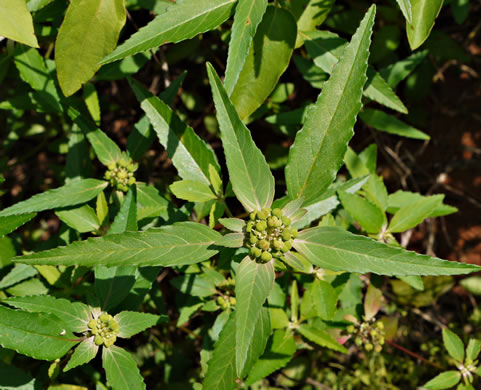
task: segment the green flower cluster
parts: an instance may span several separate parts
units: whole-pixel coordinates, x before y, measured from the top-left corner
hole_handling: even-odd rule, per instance
[[[113,317],[109,314],[103,313],[97,319],[93,319],[89,321],[88,326],[92,335],[94,335],[94,340],[95,344],[99,346],[103,344],[106,348],[112,346],[115,342],[120,329],[118,324]]]
[[[368,322],[363,322],[357,326],[353,325],[349,325],[346,329],[348,333],[355,335],[354,342],[359,347],[364,346],[364,349],[368,352],[374,350],[377,352],[381,352],[381,351],[385,342],[384,322],[378,321],[374,323]]]
[[[134,172],[138,169],[138,164],[134,163],[129,159],[122,159],[116,163],[112,162],[108,165],[108,169],[105,173],[105,179],[109,181],[112,186],[116,188],[120,191],[127,192],[130,186],[134,184],[136,180],[134,176]]]
[[[217,296],[216,302],[223,310],[227,310],[228,309],[232,306],[235,306],[236,304],[236,298],[234,297],[227,297],[219,296],[218,298]]]
[[[258,261],[264,262],[269,262],[273,257],[281,259],[283,254],[290,251],[292,247],[293,239],[298,236],[298,232],[296,228],[290,227],[291,221],[287,216],[283,216],[282,210],[277,209],[264,209],[260,211],[255,211],[250,214],[250,220],[246,226],[246,240],[245,244],[250,250],[251,256]]]

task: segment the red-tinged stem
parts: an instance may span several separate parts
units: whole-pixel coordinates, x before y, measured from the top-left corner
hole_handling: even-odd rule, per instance
[[[442,367],[437,364],[430,361],[420,355],[409,350],[393,342],[394,341],[387,340],[386,342],[392,346],[408,354],[413,357],[422,361],[438,369],[442,370]]]

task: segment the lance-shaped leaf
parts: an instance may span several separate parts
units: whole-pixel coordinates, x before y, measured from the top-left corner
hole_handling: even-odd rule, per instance
[[[159,15],[146,26],[142,28],[102,60],[101,64],[112,62],[140,52],[155,48],[168,42],[176,43],[186,39],[189,39],[201,33],[214,29],[226,20],[230,15],[236,0],[185,0],[168,8],[165,12]]]
[[[297,330],[301,334],[309,340],[321,346],[343,353],[348,353],[347,349],[337,342],[335,338],[325,331],[306,324],[301,324]]]
[[[114,316],[114,318],[117,322],[119,326],[119,332],[118,337],[125,338],[129,338],[138,333],[142,332],[142,331],[155,325],[158,321],[160,317],[156,315],[148,313],[144,313],[129,311],[123,311]]]
[[[335,271],[345,271],[361,273],[373,272],[377,274],[394,276],[417,275],[445,275],[464,274],[479,271],[480,267],[474,265],[442,260],[438,258],[418,254],[401,248],[391,247],[367,237],[353,234],[342,229],[334,227],[317,227],[302,231],[292,245],[311,262],[320,267]]]
[[[75,349],[67,364],[64,369],[64,372],[76,367],[87,363],[93,359],[97,354],[99,346],[95,344],[93,336],[86,339],[79,344]]]
[[[412,21],[412,9],[411,0],[396,0],[401,11],[402,11],[403,15],[408,23],[411,23]]]
[[[366,232],[371,233],[379,233],[386,221],[385,213],[378,207],[367,199],[356,194],[352,194],[344,191],[338,191],[339,198],[347,212],[355,219]]]
[[[442,373],[438,375],[422,386],[429,390],[435,390],[448,389],[456,385],[461,379],[461,372],[453,370],[449,370]]]
[[[207,69],[217,113],[225,155],[233,190],[239,200],[248,211],[259,210],[271,206],[274,196],[274,178],[262,153],[255,144],[249,131],[240,119],[212,65],[207,64]]]
[[[315,64],[325,72],[331,74],[334,67],[342,56],[345,48],[349,42],[334,33],[327,31],[311,31],[313,32],[304,33],[306,48],[313,59]],[[407,109],[399,98],[393,91],[389,85],[372,66],[368,66],[367,73],[368,79],[364,87],[364,96],[397,111],[403,113],[407,113]]]
[[[129,232],[75,242],[68,247],[61,247],[16,258],[16,261],[33,264],[42,264],[92,266],[99,265],[113,266],[124,265],[151,266],[152,265],[173,266],[192,264],[206,260],[216,254],[217,250],[209,248],[220,237],[219,233],[202,224],[190,222],[183,222],[172,225],[140,232]]]
[[[239,116],[243,121],[250,116],[265,100],[271,94],[288,65],[294,48],[297,30],[294,18],[288,11],[278,7],[268,6],[263,18],[257,30],[238,80],[230,96]]]
[[[400,208],[394,215],[387,230],[392,233],[397,233],[406,231],[416,226],[431,215],[440,205],[441,207],[444,195],[440,194],[422,198],[417,201]]]
[[[235,362],[236,356],[235,331],[236,327],[235,318],[235,313],[232,313],[230,317],[221,332],[218,340],[215,346],[213,354],[208,363],[208,368],[203,385],[203,389],[216,390],[234,390],[237,386],[236,379],[237,379]]]
[[[204,183],[199,181],[187,180],[182,180],[173,183],[170,188],[173,193],[177,198],[182,199],[189,201],[196,202],[205,202],[210,200],[214,200],[218,197],[214,193],[210,186]]]
[[[2,301],[9,305],[29,312],[46,313],[53,314],[65,323],[69,331],[78,332],[82,332],[88,329],[87,325],[90,318],[90,310],[88,306],[80,302],[70,302],[69,300],[61,298],[57,298],[47,295],[40,295],[38,296],[12,297]]]
[[[442,7],[444,0],[411,0],[412,10],[412,23],[406,22],[406,31],[411,49],[414,50],[423,44],[428,37],[434,25],[436,17],[437,17]]]
[[[38,44],[37,39],[34,33],[34,28],[32,18],[25,1],[11,0],[4,0],[0,5],[0,36],[34,47],[39,47]]]
[[[0,306],[0,345],[5,348],[15,350],[20,353],[41,360],[53,360],[61,357],[67,353],[73,346],[79,342],[71,332],[65,329],[65,324],[60,319],[53,315],[42,313],[32,313],[15,310]]]
[[[267,0],[239,0],[236,8],[234,20],[232,27],[228,53],[224,84],[228,95],[231,94],[239,77],[249,51],[250,46],[258,26],[262,19],[267,7]]]
[[[443,341],[445,347],[451,357],[457,361],[462,363],[464,360],[465,353],[464,349],[464,345],[460,337],[448,329],[444,328],[442,333]]]
[[[254,364],[258,361],[259,357],[263,354],[267,344],[269,337],[271,333],[271,322],[270,313],[268,308],[262,307],[259,315],[256,322],[253,338],[254,342],[252,342],[251,346],[248,353],[247,359],[242,372],[241,378],[247,376]]]
[[[60,210],[55,213],[61,221],[65,223],[70,227],[76,230],[81,233],[97,231],[100,227],[100,223],[96,214],[92,207],[85,203],[85,205],[71,209],[64,210]]]
[[[267,376],[273,372],[285,366],[292,358],[296,350],[296,344],[290,329],[278,330],[274,333],[267,346],[266,351],[260,358],[250,371],[245,385],[250,385]]]
[[[429,50],[422,50],[424,51],[419,51],[412,54],[406,58],[396,62],[380,70],[380,74],[393,89],[395,87],[403,80],[425,59],[429,52]]]
[[[84,0],[80,1],[71,1],[62,24],[59,30],[55,47],[55,60],[57,67],[57,73],[60,86],[66,97],[79,90],[83,84],[91,78],[100,67],[99,61],[101,60],[115,48],[121,29],[125,23],[126,17],[125,5],[123,0]]]
[[[8,216],[36,212],[70,206],[74,206],[78,204],[84,203],[96,197],[108,184],[108,182],[94,179],[82,179],[70,183],[58,188],[54,189],[35,195],[29,199],[18,203],[1,211],[0,216]]]
[[[152,125],[160,142],[167,152],[178,172],[179,176],[186,180],[199,181],[210,186],[209,173],[209,165],[214,166],[218,172],[220,169],[214,153],[194,132],[192,128],[186,125],[172,110],[168,105],[158,98],[154,96],[138,83],[134,80],[129,79],[130,85]]]
[[[135,231],[138,229],[137,220],[137,195],[136,186],[134,185],[129,188],[129,189],[122,204],[118,213],[115,217],[114,221],[109,229],[108,234],[117,234],[122,233],[126,231]]]
[[[274,267],[272,262],[260,264],[246,257],[238,267],[236,275],[236,333],[236,371],[239,377],[243,373],[244,367],[248,359],[248,353],[254,340],[255,328],[262,306],[270,293],[275,279]]]
[[[361,99],[363,87],[366,79],[367,60],[369,55],[369,48],[375,12],[374,4],[367,13],[346,49],[343,56],[336,65],[329,80],[325,85],[314,107],[308,111],[304,126],[297,134],[295,141],[290,151],[288,163],[286,167],[286,180],[289,196],[293,199],[303,196],[307,205],[314,200],[332,183],[338,170],[342,164],[348,142],[353,134],[353,128],[357,114],[361,107]]]
[[[0,217],[0,237],[4,235],[8,234],[12,232],[29,221],[37,215],[34,213],[28,213],[30,214],[14,215],[6,217]]]
[[[102,353],[102,364],[105,370],[107,378],[113,389],[145,390],[146,388],[145,384],[134,359],[131,354],[123,349],[114,345],[108,348],[104,347]]]

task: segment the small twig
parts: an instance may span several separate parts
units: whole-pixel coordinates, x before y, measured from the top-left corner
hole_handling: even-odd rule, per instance
[[[442,370],[442,367],[435,363],[434,363],[418,354],[407,349],[397,344],[390,340],[385,341],[392,346],[406,353],[411,356],[424,362],[425,363],[430,365],[438,369]]]
[[[424,312],[423,312],[417,308],[413,308],[412,311],[414,313],[418,315],[425,320],[434,324],[440,327],[440,328],[444,328],[447,326],[443,324],[443,323],[438,320],[437,320],[428,314]]]
[[[317,381],[311,378],[307,378],[305,381],[306,383],[311,385],[319,389],[328,390],[332,390],[332,388]]]

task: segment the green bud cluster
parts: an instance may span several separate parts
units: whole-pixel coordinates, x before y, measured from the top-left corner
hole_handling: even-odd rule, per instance
[[[354,339],[354,343],[359,347],[363,346],[366,352],[374,351],[381,352],[385,341],[384,322],[378,321],[374,323],[370,322],[364,322],[355,326],[356,325],[349,325],[346,329],[347,333],[353,335]]]
[[[92,335],[94,336],[94,340],[95,344],[99,346],[103,344],[106,348],[112,346],[115,342],[120,329],[118,324],[113,317],[109,314],[103,313],[97,319],[93,319],[89,321],[88,326]]]
[[[236,298],[234,297],[228,297],[218,296],[216,300],[217,304],[224,310],[226,310],[230,308],[231,306],[235,306],[236,304]]]
[[[291,220],[287,217],[283,215],[282,210],[277,209],[264,209],[260,211],[255,211],[250,214],[250,220],[246,225],[245,231],[246,233],[245,245],[250,249],[250,255],[256,260],[264,263],[270,261],[273,257],[282,259],[283,254],[289,251],[292,247],[293,239],[297,237],[298,233],[297,229],[291,227]]]
[[[132,162],[129,158],[120,160],[116,163],[112,162],[108,164],[108,169],[105,173],[105,179],[109,181],[112,186],[116,188],[120,191],[127,192],[130,186],[134,184],[136,180],[134,176],[134,172],[138,169],[138,164]]]

